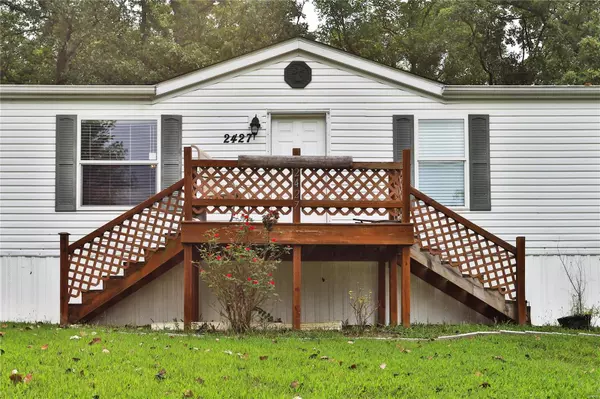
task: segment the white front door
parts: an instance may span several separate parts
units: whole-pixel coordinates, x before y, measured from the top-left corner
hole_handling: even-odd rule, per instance
[[[326,146],[325,117],[313,116],[273,116],[271,120],[272,128],[271,136],[272,138],[272,155],[292,155],[292,148],[301,148],[301,155],[326,155]]]
[[[272,155],[292,155],[293,148],[301,148],[301,155],[322,156],[326,156],[326,127],[325,116],[272,116],[271,121]],[[327,216],[309,215],[302,214],[301,219],[303,223],[323,223],[327,221]],[[291,214],[282,216],[280,222],[291,222]]]

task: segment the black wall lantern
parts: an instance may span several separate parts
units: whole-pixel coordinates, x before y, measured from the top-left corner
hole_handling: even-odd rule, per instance
[[[258,133],[261,126],[258,118],[256,114],[255,116],[250,123],[250,127],[251,133],[255,138]]]

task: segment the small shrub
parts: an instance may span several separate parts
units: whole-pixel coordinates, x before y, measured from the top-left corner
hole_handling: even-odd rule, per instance
[[[279,219],[278,211],[269,211],[263,218],[263,227],[257,228],[252,224],[248,214],[242,214],[239,219],[233,219],[240,223],[233,226],[233,232],[222,241],[219,232],[212,230],[207,235],[208,241],[199,250],[202,261],[198,263],[201,277],[213,292],[222,308],[222,315],[229,321],[231,329],[238,333],[244,332],[250,329],[253,320],[258,311],[266,301],[277,296],[273,274],[281,260],[282,255],[289,251],[288,247],[283,247],[270,237],[270,232]]]
[[[365,292],[359,284],[356,291],[349,290],[349,296],[350,304],[355,316],[357,325],[360,330],[364,330],[367,325],[368,319],[374,314],[378,307],[373,300],[373,295],[372,291]]]

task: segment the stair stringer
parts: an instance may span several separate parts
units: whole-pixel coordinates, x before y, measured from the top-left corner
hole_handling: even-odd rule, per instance
[[[411,248],[411,273],[470,308],[496,322],[516,321],[516,313],[514,305],[506,301],[505,297],[497,290],[484,288],[478,279],[463,275],[455,268],[441,261],[438,256],[433,255],[415,244]]]
[[[82,293],[82,304],[69,304],[69,323],[75,323],[89,321],[99,314],[165,273],[183,261],[183,247],[180,236],[168,241],[165,247],[159,249],[153,253],[143,263],[132,263],[125,271],[124,276],[114,276],[104,281],[104,289],[100,291],[88,291]]]

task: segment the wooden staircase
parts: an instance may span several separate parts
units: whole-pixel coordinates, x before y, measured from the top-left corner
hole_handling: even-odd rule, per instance
[[[404,166],[388,163],[355,164],[356,175],[357,192],[361,197],[350,207],[346,202],[325,197],[326,206],[314,200],[302,202],[293,211],[299,220],[300,210],[332,209],[388,213],[392,219],[405,221],[406,228],[413,224],[415,244],[400,246],[398,255],[390,272],[390,284],[396,284],[398,269],[402,270],[402,277],[412,274],[490,319],[498,322],[515,321],[522,324],[526,322],[526,310],[524,276],[524,238],[517,238],[517,246],[511,245],[411,187],[408,177],[410,154],[405,152]],[[108,308],[163,274],[186,259],[184,266],[189,263],[191,244],[182,240],[182,225],[192,227],[197,212],[231,212],[246,206],[263,209],[273,206],[292,211],[293,200],[238,199],[239,184],[235,191],[235,199],[227,198],[228,185],[217,185],[205,189],[192,174],[191,161],[186,158],[186,177],[86,236],[69,245],[69,233],[61,233],[61,285],[60,290],[61,324],[90,321]],[[245,174],[248,167],[239,168],[234,161],[193,161],[206,169],[194,166],[195,176],[212,171],[211,182],[218,178],[231,179],[233,170],[237,171],[234,177],[247,184],[260,184],[261,190],[269,183],[252,182]],[[408,326],[410,318],[410,278],[402,278],[402,323]],[[184,298],[193,298],[185,303],[185,308],[197,306],[197,298],[185,293],[197,291],[193,285],[192,270],[188,265],[184,270]],[[376,175],[380,191],[370,199],[365,199],[366,186],[363,180]],[[390,296],[392,323],[397,322],[397,293],[392,289]],[[285,173],[286,178],[299,179],[301,168],[284,170],[280,166],[275,173]],[[261,167],[262,172],[253,176],[267,176],[268,167]],[[193,200],[187,202],[183,192],[192,192]],[[281,179],[276,181],[279,191],[283,190]],[[299,298],[294,297],[294,306],[299,306]],[[400,189],[400,170],[404,181]],[[387,200],[381,201],[383,193],[387,193]],[[208,195],[208,190],[222,190]],[[186,148],[186,156],[191,159],[190,151]],[[299,326],[299,313],[294,326]],[[192,309],[183,313],[194,314]]]

